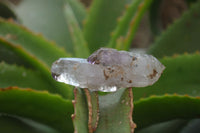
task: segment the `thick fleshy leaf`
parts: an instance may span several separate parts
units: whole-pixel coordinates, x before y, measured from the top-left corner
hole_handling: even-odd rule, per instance
[[[195,119],[189,120],[177,119],[179,120],[175,119],[177,120],[166,121],[168,122],[163,122],[147,127],[136,132],[137,133],[198,133],[200,130],[199,123],[200,125],[200,119]]]
[[[134,114],[133,117],[134,122],[137,124],[137,130],[141,129],[154,124],[158,123],[175,119],[183,119],[187,120],[189,119],[198,118],[200,114],[200,99],[198,96],[197,98],[193,97],[186,96],[168,95],[164,95],[166,96],[152,96],[152,97],[140,100],[134,103],[135,107],[133,114]]]
[[[30,67],[40,72],[44,79],[45,80],[46,80],[48,84],[52,86],[51,88],[54,88],[56,92],[60,94],[65,97],[71,97],[72,95],[72,90],[70,89],[66,89],[70,87],[63,84],[58,83],[51,78],[50,68],[51,64],[56,60],[61,57],[64,57],[69,56],[66,52],[55,45],[53,43],[49,42],[39,35],[36,35],[31,32],[27,29],[19,25],[9,21],[6,21],[2,19],[0,19],[0,47],[4,49],[0,49],[1,53],[0,59],[9,63],[22,65]]]
[[[12,51],[12,54],[17,55],[18,58],[19,56],[22,61],[23,59],[23,62],[26,62],[37,71],[38,71],[38,74],[43,77],[44,81],[45,79],[48,85],[53,86],[50,88],[54,88],[56,93],[58,93],[65,97],[70,98],[72,95],[72,91],[68,86],[64,84],[58,83],[51,77],[51,74],[49,68],[43,63],[39,60],[38,60],[33,56],[30,54],[23,48],[19,46],[17,46],[7,41],[0,37],[0,45],[1,45],[8,49]]]
[[[0,19],[0,37],[4,38],[4,40],[11,42],[14,46],[19,47],[23,47],[26,51],[27,52],[33,56],[34,56],[39,60],[46,64],[46,65],[50,67],[52,63],[56,60],[61,57],[65,57],[70,56],[62,49],[61,49],[54,44],[50,42],[49,42],[40,35],[36,35],[24,27],[14,23],[15,22],[7,21]]]
[[[21,117],[12,116],[4,115],[6,114],[2,115],[0,113],[0,132],[3,133],[58,133],[58,132],[51,128],[45,125],[38,123],[25,119],[19,118]]]
[[[187,120],[183,120],[177,119],[179,120],[173,120],[169,121],[156,124],[140,130],[135,133],[180,133],[181,129],[187,125],[188,121]]]
[[[80,133],[88,133],[88,111],[87,104],[83,90],[84,89],[74,89],[74,102],[73,100],[74,108],[74,114],[72,116],[73,123],[75,132]]]
[[[63,0],[66,2],[63,4],[70,4],[68,5],[72,8],[74,15],[78,22],[80,27],[82,28],[83,26],[83,22],[87,14],[86,15],[87,11],[86,13],[86,8],[84,6],[80,1],[81,0]]]
[[[73,132],[73,127],[71,117],[72,112],[73,114],[73,106],[71,102],[72,101],[66,100],[57,95],[52,95],[47,92],[42,92],[36,91],[29,89],[21,89],[14,87],[10,88],[4,89],[0,89],[0,113],[17,116],[24,118],[30,119],[39,123],[44,124],[61,132]]]
[[[88,16],[85,22],[84,30],[84,34],[89,47],[91,52],[92,52],[98,49],[99,48],[107,45],[110,38],[110,35],[112,31],[113,31],[117,24],[117,18],[119,18],[122,14],[123,10],[125,9],[125,5],[129,3],[132,0],[115,0],[113,3],[113,0],[94,0],[92,4],[91,5]]]
[[[77,20],[75,17],[74,13],[72,9],[69,4],[66,4],[64,10],[65,8],[65,13],[66,19],[68,26],[71,37],[73,42],[73,46],[75,54],[76,57],[83,58],[87,58],[89,55],[89,50],[87,44],[87,43],[84,38],[82,30],[81,30]]]
[[[197,1],[189,10],[184,13],[182,17],[173,24],[169,26],[169,28],[162,34],[157,38],[155,43],[150,48],[148,52],[150,54],[152,54],[157,57],[161,57],[165,56],[170,55],[187,52],[191,52],[190,53],[200,49],[199,41],[200,41],[199,35],[200,33],[200,26],[199,28],[200,22],[200,1]]]
[[[72,7],[75,12],[76,16],[78,16],[78,20],[82,22],[82,20],[85,16],[85,11],[78,1],[73,0],[47,0],[24,0],[19,3],[16,8],[16,12],[19,17],[21,20],[22,24],[34,31],[37,32],[41,33],[50,40],[52,40],[56,42],[59,46],[63,47],[67,51],[72,54],[73,52],[73,47],[72,42],[69,31],[67,25],[65,21],[63,7],[66,1],[68,1],[68,3],[72,5]]]
[[[166,68],[163,73],[159,80],[153,85],[148,87],[140,88],[133,88],[134,92],[134,99],[137,100],[143,97],[148,97],[152,95],[163,95],[167,93],[172,94],[176,93],[181,95],[185,95],[185,94],[193,96],[200,96],[200,77],[199,79],[200,71],[199,72],[200,64],[200,53],[195,53],[197,54],[189,54],[179,55],[172,57],[167,57],[159,61],[161,61],[161,62]]]
[[[131,133],[134,131],[135,125],[132,120],[131,115],[132,117],[133,101],[133,97],[131,96],[132,90],[133,89],[130,88],[126,89],[122,89],[117,91],[117,92],[109,94],[103,96],[99,96],[99,109],[100,111],[99,122],[96,130],[95,133],[105,133],[103,132],[110,133]],[[133,116],[135,115],[134,113]]]
[[[88,89],[83,90],[85,91],[86,99],[87,99],[88,113],[88,126],[89,132],[91,132],[96,131],[97,125],[98,127],[99,117],[99,101],[98,92],[93,92]]]
[[[3,61],[9,64],[16,64],[22,66],[24,66],[28,68],[32,68],[34,67],[30,65],[27,61],[23,59],[18,55],[11,49],[10,49],[6,46],[2,44],[6,43],[4,41],[0,39],[1,40],[0,43],[0,61]]]
[[[21,88],[32,88],[38,90],[47,90],[55,93],[56,90],[42,78],[40,74],[36,71],[28,70],[22,67],[19,67],[15,65],[9,65],[5,63],[1,62],[3,63],[0,63],[0,88],[6,88],[12,86],[17,86]]]
[[[150,8],[149,15],[150,24],[152,33],[155,35],[159,35],[161,33],[162,29],[160,20],[157,19],[161,19],[159,16],[160,11],[158,10],[162,7],[160,6],[163,0],[153,0],[152,4]]]
[[[83,90],[79,89],[75,90],[75,99],[74,103],[75,107],[75,113],[72,118],[73,118],[75,130],[78,133],[93,133],[91,132],[100,133],[120,133],[133,132],[135,127],[135,125],[132,120],[133,99],[132,94],[132,89],[130,88],[128,89],[122,89],[117,91],[117,92],[109,94],[103,96],[99,96],[99,103],[95,101],[98,98],[95,93],[87,93],[87,91],[86,90],[84,95]],[[100,118],[95,118],[92,116],[94,112],[98,111],[97,107],[99,106],[99,114],[94,114],[95,117],[99,117]],[[91,126],[94,124],[92,124],[94,119],[98,120],[96,121],[95,122],[98,128]],[[92,121],[89,120],[91,119]]]
[[[116,28],[113,33],[108,46],[111,47],[115,47],[113,48],[128,50],[130,47],[132,41],[137,30],[137,28],[142,17],[147,10],[148,8],[151,4],[152,0],[133,0],[132,4],[128,7],[125,13],[121,18]]]

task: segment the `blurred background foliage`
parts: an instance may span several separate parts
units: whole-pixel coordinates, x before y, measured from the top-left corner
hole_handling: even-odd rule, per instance
[[[133,121],[137,124],[136,133],[199,133],[200,122],[199,118],[200,114],[200,56],[199,52],[200,48],[200,0],[91,0],[0,0],[0,106],[0,132],[17,132],[21,133],[25,132],[44,133],[73,132],[73,126],[71,116],[73,112],[73,106],[71,102],[73,98],[73,91],[72,87],[61,83],[58,83],[52,79],[50,69],[52,63],[60,57],[77,57],[86,58],[93,52],[101,47],[109,47],[117,49],[151,54],[158,58],[166,67],[166,69],[158,82],[151,86],[142,88],[133,88],[134,101],[134,106]],[[84,123],[82,128],[87,128],[87,124],[83,121],[88,119],[84,117],[74,123],[78,125]],[[127,131],[130,127],[124,127],[124,129],[118,126],[118,132]],[[82,111],[86,108],[80,106],[77,111]],[[120,106],[121,111],[128,110]],[[124,116],[119,116],[120,119],[125,120]],[[101,128],[96,131],[101,133]],[[107,99],[112,100],[112,97]]]

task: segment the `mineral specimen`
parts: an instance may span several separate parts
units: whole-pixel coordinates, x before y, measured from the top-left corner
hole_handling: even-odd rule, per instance
[[[93,91],[113,92],[120,88],[135,87],[143,87],[154,84],[159,78],[162,72],[165,68],[156,58],[150,55],[142,54],[137,54],[129,52],[123,51],[118,51],[114,49],[106,48],[102,48],[92,54],[88,59],[74,58],[61,58],[53,63],[51,70],[53,76],[55,80],[78,87],[83,88],[88,88]]]

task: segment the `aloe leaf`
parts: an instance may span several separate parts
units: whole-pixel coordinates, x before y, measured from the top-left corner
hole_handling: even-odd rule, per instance
[[[137,130],[139,130],[148,126],[158,123],[175,119],[185,119],[185,120],[189,119],[198,118],[200,114],[200,99],[198,96],[197,98],[193,97],[186,96],[168,95],[164,95],[166,96],[153,96],[149,98],[143,99],[135,102],[134,104],[135,108],[133,114],[133,119],[137,125]]]
[[[15,22],[7,21],[0,19],[0,37],[2,37],[6,40],[14,44],[15,46],[22,47],[28,52],[33,55],[40,60],[44,62],[47,66],[51,66],[52,63],[59,58],[69,56],[63,49],[61,49],[54,44],[50,42],[49,42],[39,35],[36,35],[24,27],[14,23]]]
[[[0,17],[5,18],[7,19],[12,18],[16,20],[17,18],[16,14],[14,12],[10,6],[10,2],[9,4],[8,1],[0,1]]]
[[[162,2],[162,0],[154,0],[152,3],[151,8],[150,6],[149,17],[150,22],[151,30],[154,34],[155,35],[159,35],[161,33],[162,29],[160,22],[158,19],[161,19],[159,16],[160,11],[159,10],[161,7],[160,6]]]
[[[154,44],[150,48],[148,52],[150,54],[152,54],[157,57],[161,57],[169,55],[173,55],[175,53],[180,53],[189,52],[189,53],[193,52],[197,50],[200,50],[200,45],[199,47],[198,43],[200,40],[199,36],[200,30],[199,23],[200,25],[200,13],[199,15],[200,9],[200,3],[198,0],[189,10],[185,12],[181,18],[177,20],[174,24],[170,25],[168,29],[159,37],[156,40]]]
[[[54,92],[55,94],[55,89],[53,89],[51,85],[46,82],[47,81],[43,79],[38,72],[30,70],[28,70],[22,67],[19,67],[15,65],[9,65],[5,63],[1,62],[3,63],[0,63],[0,87],[3,88],[9,87],[12,86],[17,86],[21,88],[32,88],[38,90],[45,90],[45,89],[51,92]]]
[[[14,52],[10,49],[3,45],[2,46],[2,41],[0,41],[0,61],[3,61],[9,64],[16,64],[22,66],[24,66],[28,68],[31,68],[31,66],[27,61],[20,59],[22,58],[14,53],[16,52]]]
[[[108,46],[111,47],[113,47],[119,49],[123,49],[127,50],[129,49],[134,36],[137,30],[137,28],[142,17],[148,8],[151,4],[152,0],[134,0],[127,9],[125,13],[122,17],[118,23],[117,27],[116,28],[112,34],[112,38],[111,39]]]
[[[73,43],[74,50],[76,57],[80,57],[84,58],[85,56],[85,58],[89,56],[89,50],[87,44],[87,43],[84,38],[82,31],[79,26],[78,22],[75,17],[72,9],[70,6],[71,5],[66,4],[64,10],[65,8],[65,13],[66,19],[70,33]]]
[[[100,47],[107,45],[109,41],[111,33],[116,26],[117,24],[117,17],[118,19],[121,15],[125,7],[125,5],[129,3],[130,1],[131,0],[125,1],[127,0],[115,0],[113,3],[113,0],[94,0],[91,5],[90,8],[88,16],[86,19],[84,27],[84,32],[85,38],[87,42],[91,52],[98,49]]]
[[[16,55],[29,64],[36,70],[39,71],[40,75],[41,76],[42,76],[44,80],[46,80],[47,83],[53,87],[50,88],[54,88],[56,92],[60,94],[64,97],[67,98],[71,98],[72,94],[71,92],[72,92],[70,88],[69,90],[69,86],[66,85],[61,83],[56,82],[51,76],[50,70],[49,69],[44,63],[39,60],[37,60],[34,56],[29,54],[25,49],[19,46],[17,46],[13,44],[8,42],[2,38],[0,36],[0,45],[2,45],[8,49],[9,49]]]
[[[132,89],[130,88],[128,89],[121,89],[114,93],[108,94],[103,96],[99,96],[99,101],[100,117],[98,125],[96,130],[95,133],[100,133],[104,132],[109,133],[120,133],[125,132],[123,133],[133,132],[135,125],[132,121],[132,117],[131,119],[132,113],[132,95],[131,97]]]
[[[1,115],[0,118],[0,132],[5,133],[28,133],[26,132],[31,133],[58,133],[58,132],[51,128],[45,125],[43,125],[39,123],[34,122],[29,120],[23,119],[19,117],[13,116]]]
[[[86,16],[87,15],[86,10],[84,6],[81,2],[78,1],[80,0],[64,0],[65,4],[70,4],[68,5],[72,8],[75,18],[77,19],[77,23],[78,22],[80,27],[82,28],[83,26],[83,22]]]
[[[88,111],[88,132],[90,133],[94,133],[92,132],[96,131],[97,125],[98,127],[99,117],[99,101],[98,92],[93,92],[88,89],[84,89],[87,101]]]
[[[99,109],[98,96],[97,92],[91,92],[87,89],[81,90],[83,89],[74,89],[74,96],[75,100],[73,101],[74,107],[74,113],[72,116],[74,127],[75,132],[80,133],[91,133],[95,131],[97,127],[99,118]]]
[[[74,96],[75,94],[75,101],[73,102],[75,107],[75,113],[72,118],[73,118],[74,125],[75,129],[75,132],[80,133],[93,133],[91,132],[100,133],[104,132],[108,133],[112,133],[133,132],[135,127],[135,125],[132,120],[133,99],[132,94],[132,89],[131,88],[127,89],[121,89],[118,91],[114,93],[108,94],[103,96],[99,96],[99,105],[98,104],[95,99],[97,99],[96,94],[94,92],[90,92],[85,90],[85,95],[82,89],[75,89]],[[94,117],[92,116],[95,111],[98,111],[98,106],[99,106],[99,113],[100,114],[94,114]],[[94,123],[98,124],[97,125],[97,129],[95,126],[91,126],[91,125],[95,125]],[[99,118],[94,118],[95,116],[98,117],[97,115],[99,115]],[[95,119],[100,119],[98,120],[95,123]],[[92,121],[89,121],[91,117]]]
[[[177,119],[179,120],[174,120],[160,123],[156,124],[140,130],[137,132],[135,133],[180,133],[181,129],[187,125],[188,121],[187,120],[183,120]]]
[[[74,115],[73,113],[72,117],[74,128],[74,132],[79,133],[88,133],[88,110],[86,101],[85,96],[83,90],[84,89],[76,89],[75,87],[74,92],[74,101],[71,102],[74,104]]]
[[[41,33],[50,40],[51,40],[55,41],[58,45],[64,48],[68,52],[72,54],[73,54],[73,45],[67,25],[65,22],[63,7],[66,1],[62,0],[48,0],[48,2],[45,0],[22,0],[16,7],[16,12],[19,17],[21,20],[22,24],[34,31],[37,32]],[[77,15],[81,12],[79,19],[79,20],[83,18],[85,15],[82,8],[76,4],[80,4],[76,1],[72,2],[72,1],[68,4],[72,4]],[[33,20],[37,20],[38,21],[33,21]],[[77,10],[81,9],[80,10],[80,11]],[[29,12],[26,11],[28,10]],[[31,11],[31,16],[30,14]]]
[[[198,53],[194,53],[196,54],[191,54],[177,55],[173,57],[167,57],[160,60],[161,62],[166,68],[163,73],[159,80],[153,85],[148,87],[138,88],[134,88],[134,99],[137,100],[143,97],[147,97],[153,95],[162,95],[168,93],[168,94],[172,94],[176,93],[177,94],[184,95],[186,94],[192,96],[200,96],[200,81],[199,77],[200,73],[199,68],[200,68],[200,64],[199,59],[200,61],[200,54]]]
[[[44,124],[53,128],[61,132],[73,132],[73,127],[71,117],[71,115],[73,111],[73,106],[71,102],[71,101],[63,99],[58,95],[54,95],[50,94],[47,92],[42,92],[36,91],[29,89],[21,89],[14,87],[10,88],[0,90],[0,113],[17,116],[24,118],[30,119],[37,122]]]

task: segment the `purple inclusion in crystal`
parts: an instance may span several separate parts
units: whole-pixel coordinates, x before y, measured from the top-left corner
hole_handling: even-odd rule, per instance
[[[118,51],[114,49],[106,48],[101,48],[88,57],[88,59],[74,58],[62,58],[57,61],[53,64],[51,69],[54,79],[58,81],[78,87],[83,88],[88,88],[93,91],[99,91],[110,92],[115,91],[120,88],[135,87],[143,87],[154,84],[159,78],[162,72],[165,68],[156,58],[150,55],[142,54],[137,54],[129,52],[123,51]]]

